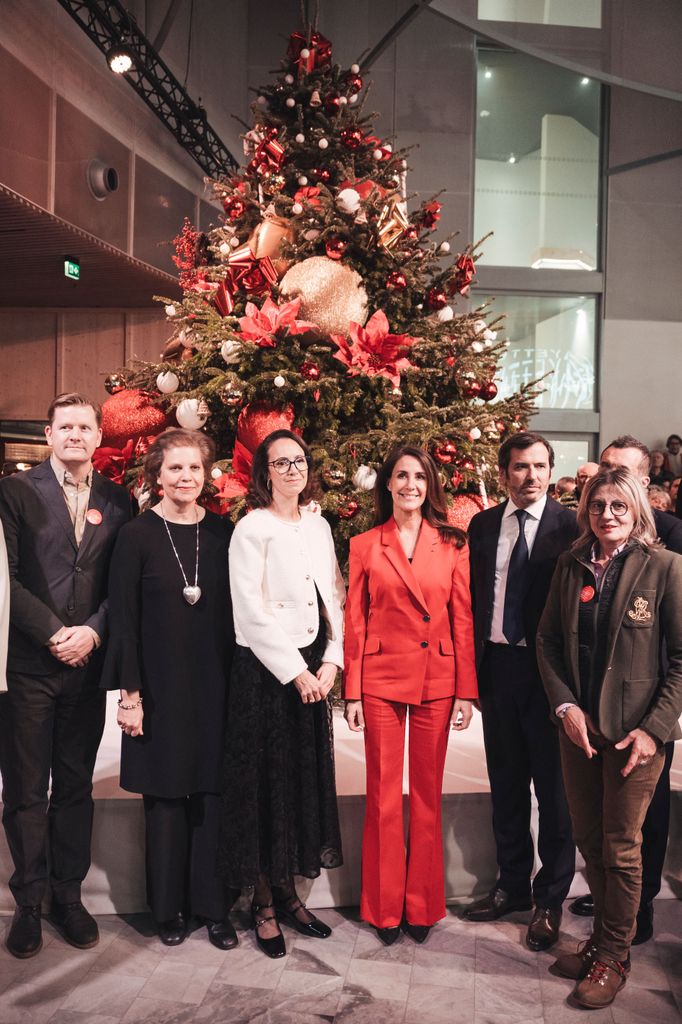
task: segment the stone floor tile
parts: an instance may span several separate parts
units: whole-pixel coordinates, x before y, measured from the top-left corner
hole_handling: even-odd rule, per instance
[[[416,943],[402,932],[392,946],[385,946],[378,937],[374,928],[365,925],[358,934],[353,953],[353,960],[369,960],[377,962],[396,963],[411,965],[414,958]]]
[[[121,1024],[194,1024],[200,1020],[204,1021],[208,1024],[214,1024],[209,1008],[203,1009],[194,1005],[137,997],[130,1006],[121,1020]]]
[[[407,1002],[412,965],[398,962],[390,963],[373,960],[354,959],[351,963],[347,974],[344,991],[352,993],[360,992],[379,1000],[390,1000],[403,1004]]]
[[[202,1002],[218,971],[218,966],[214,965],[201,966],[194,963],[181,963],[163,959],[137,994],[145,998],[198,1005]]]
[[[422,946],[416,948],[411,978],[411,985],[431,985],[457,989],[461,992],[470,989],[473,993],[475,965],[474,957],[461,956],[456,954],[433,951]]]
[[[90,1014],[100,1013],[121,1017],[126,1011],[147,981],[146,977],[138,977],[131,974],[124,976],[94,971],[90,971],[77,987],[73,988],[62,1004],[61,1009],[71,1009]]]
[[[413,981],[410,985],[404,1020],[408,1024],[470,1024],[474,1015],[475,1008],[473,984],[454,993],[452,988],[430,984],[420,984]]]
[[[132,938],[128,930],[122,935],[118,935],[92,963],[92,971],[104,971],[111,974],[132,975],[140,977],[149,977],[164,959],[163,946],[158,940],[149,939],[144,944]]]
[[[634,987],[628,983],[619,994],[611,1007],[614,1024],[664,1024],[677,1024],[682,1020],[682,1016],[671,992]]]
[[[337,1010],[343,986],[343,978],[299,972],[285,972],[281,976],[270,1002],[270,1011],[274,1015],[281,1010],[293,1013],[326,1015],[333,1018]]]
[[[405,1005],[391,1000],[374,999],[363,990],[359,989],[354,991],[343,991],[333,1024],[400,1024],[404,1019]]]
[[[256,1023],[260,1024],[270,1005],[273,995],[272,990],[224,984],[222,981],[214,980],[207,993],[200,1007],[198,1007],[192,1020],[198,1024],[237,1024]]]
[[[49,1024],[120,1024],[120,1018],[116,1016],[112,1016],[104,1014],[97,1014],[87,1013],[71,1010],[59,1010],[49,1019]]]
[[[261,952],[255,945],[251,946],[241,945],[234,950],[230,950],[221,964],[216,975],[216,979],[227,985],[241,986],[249,988],[272,990],[277,986],[280,977],[287,966],[288,956],[277,959],[271,959]]]
[[[344,977],[352,958],[354,946],[349,943],[326,940],[315,940],[299,937],[292,949],[288,950],[288,954],[285,959],[286,963],[285,970],[319,974],[334,977]]]

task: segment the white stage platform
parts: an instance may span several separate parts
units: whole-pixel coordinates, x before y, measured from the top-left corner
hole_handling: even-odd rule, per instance
[[[145,912],[144,827],[141,799],[118,788],[120,735],[115,719],[117,694],[110,694],[105,734],[99,752],[94,781],[95,813],[91,869],[83,889],[84,900],[91,912],[100,914]],[[446,896],[452,902],[488,890],[497,875],[480,715],[476,713],[468,731],[450,736],[444,782],[443,808]],[[363,735],[351,733],[338,710],[334,715],[337,786],[345,862],[340,869],[323,873],[314,883],[304,882],[300,890],[312,908],[359,905],[360,851],[365,789]],[[661,897],[682,896],[682,742],[677,747],[672,773],[673,799],[669,847]],[[0,914],[13,911],[13,900],[5,882],[12,870],[4,833],[0,834]],[[572,894],[579,895],[588,890],[580,870],[573,883]]]

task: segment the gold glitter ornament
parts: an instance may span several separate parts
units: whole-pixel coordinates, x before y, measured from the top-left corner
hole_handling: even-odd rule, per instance
[[[282,296],[288,300],[300,298],[301,302],[298,316],[314,323],[319,327],[318,337],[325,337],[331,334],[348,335],[351,321],[364,326],[367,316],[367,294],[363,286],[361,276],[352,268],[326,257],[315,256],[296,264],[287,271],[280,286]]]

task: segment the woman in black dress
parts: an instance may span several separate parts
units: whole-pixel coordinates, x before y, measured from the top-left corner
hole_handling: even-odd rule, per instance
[[[112,560],[110,583],[110,634],[102,685],[121,690],[117,720],[122,730],[121,787],[144,796],[146,835],[147,896],[162,942],[176,946],[186,938],[188,913],[206,922],[210,941],[220,949],[231,949],[238,941],[227,916],[230,904],[223,881],[217,876],[215,862],[219,830],[219,784],[224,735],[227,679],[234,640],[228,584],[228,549],[232,525],[197,504],[215,455],[211,440],[197,431],[170,428],[154,440],[144,460],[145,485],[158,502],[120,531]]]
[[[253,889],[252,909],[258,945],[269,957],[283,956],[286,950],[277,919],[285,919],[300,932],[316,938],[326,938],[332,930],[308,911],[295,892],[293,876],[318,877],[321,868],[337,867],[342,861],[334,775],[331,707],[327,698],[343,660],[342,632],[344,591],[328,522],[308,508],[310,454],[302,439],[289,431],[277,430],[264,440],[255,453],[249,495],[252,511],[237,524],[230,550],[230,578],[237,644],[231,673],[222,796],[223,814],[218,868],[229,886]]]

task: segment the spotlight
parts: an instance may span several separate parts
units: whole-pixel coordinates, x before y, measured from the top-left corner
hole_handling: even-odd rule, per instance
[[[582,77],[581,82],[580,84],[584,86],[588,85],[590,82],[590,78],[588,77]]]
[[[106,55],[107,61],[111,70],[117,74],[124,74],[131,70],[133,63],[133,57],[129,48],[122,44],[116,44],[109,49]]]
[[[509,157],[507,162],[510,164],[515,164],[517,160],[516,156],[512,153]]]
[[[486,69],[484,73],[484,78],[488,79],[492,78],[492,72],[490,69]]]

